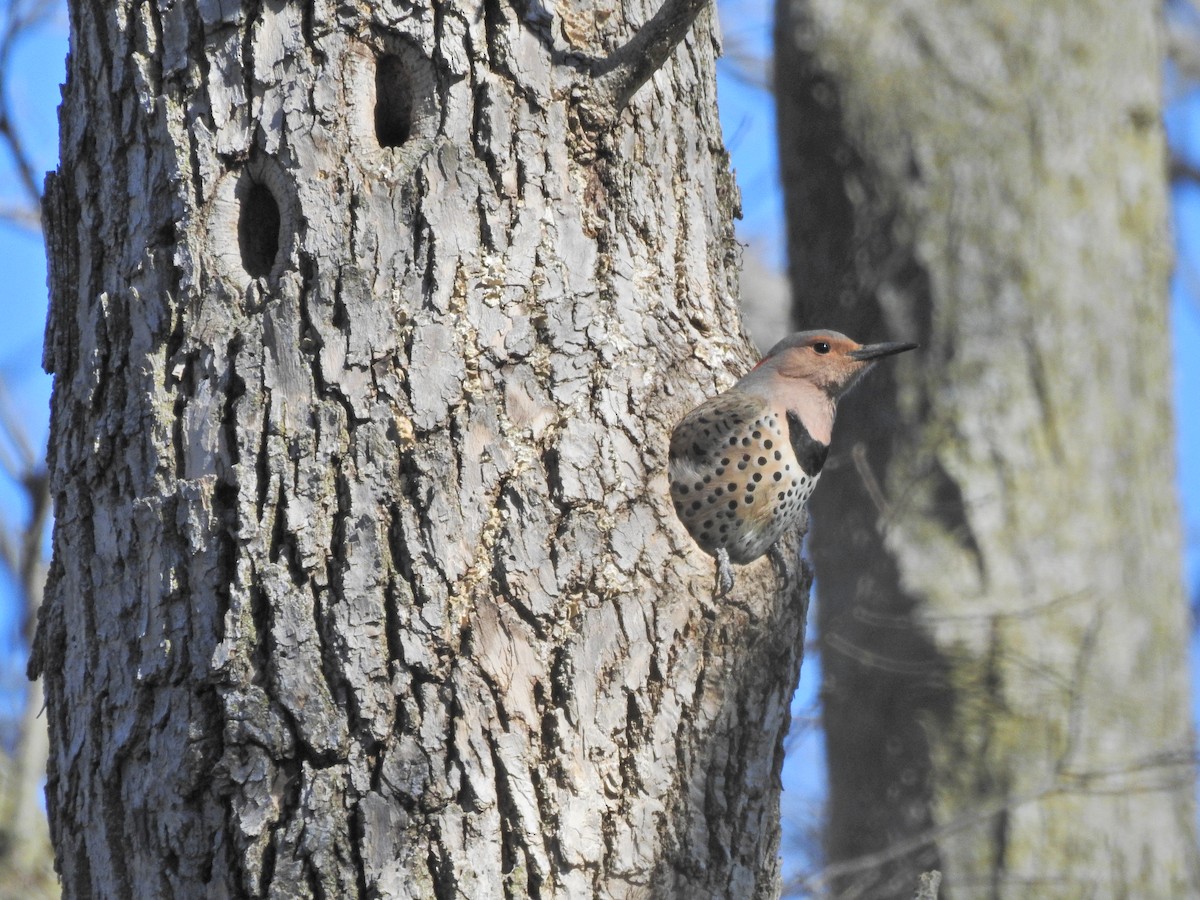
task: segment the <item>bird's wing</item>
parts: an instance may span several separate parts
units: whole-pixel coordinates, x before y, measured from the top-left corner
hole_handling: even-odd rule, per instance
[[[771,530],[776,495],[785,500],[782,466],[789,466],[783,453],[787,446],[783,423],[762,399],[737,390],[719,395],[692,411],[676,426],[670,442],[669,469],[672,501],[677,515],[690,534],[705,551],[715,555],[724,547],[731,561],[745,564],[760,555],[779,536]]]
[[[698,467],[703,467],[722,456],[730,448],[749,438],[757,422],[760,426],[770,412],[762,399],[740,391],[731,390],[710,399],[693,410],[677,425],[672,433],[669,449],[670,465],[674,479],[677,470],[693,470]]]

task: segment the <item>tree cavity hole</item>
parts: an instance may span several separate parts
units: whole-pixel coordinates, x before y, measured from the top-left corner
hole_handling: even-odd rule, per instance
[[[247,274],[255,278],[269,276],[274,266],[280,246],[281,213],[279,204],[271,190],[263,182],[252,182],[241,198],[238,220],[238,241],[242,264]]]
[[[375,123],[376,137],[381,147],[400,147],[410,138],[413,124],[413,81],[405,63],[398,54],[384,54],[378,58],[376,69],[376,90]]]

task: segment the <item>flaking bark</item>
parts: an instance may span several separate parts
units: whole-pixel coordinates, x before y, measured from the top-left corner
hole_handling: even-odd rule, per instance
[[[734,598],[712,602],[712,565],[677,524],[665,495],[666,434],[682,413],[748,367],[750,349],[738,319],[732,219],[738,202],[716,119],[711,22],[692,34],[604,132],[589,131],[574,107],[593,61],[624,45],[656,9],[651,4],[436,4],[79,2],[71,4],[72,50],[62,112],[62,164],[47,190],[52,299],[45,364],[56,375],[50,461],[57,515],[52,572],[33,667],[45,675],[52,746],[47,798],[67,897],[768,897],[778,890],[778,769],[802,644],[806,583],[784,592],[767,562],[743,570]]]

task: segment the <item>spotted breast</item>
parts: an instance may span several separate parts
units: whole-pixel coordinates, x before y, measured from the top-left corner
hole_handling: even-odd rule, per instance
[[[734,563],[745,564],[764,554],[790,526],[801,520],[806,502],[816,482],[827,448],[811,437],[797,418],[789,414],[784,421],[759,397],[732,389],[700,405],[682,420],[672,434],[669,455],[669,472],[672,501],[678,517],[702,549],[714,556],[723,548]]]

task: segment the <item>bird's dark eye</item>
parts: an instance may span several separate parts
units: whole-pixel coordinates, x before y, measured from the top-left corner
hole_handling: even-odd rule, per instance
[[[821,354],[825,354],[829,353],[831,348],[829,342],[819,341],[812,345],[816,353]]]

